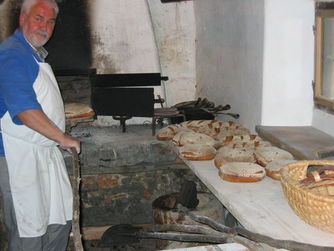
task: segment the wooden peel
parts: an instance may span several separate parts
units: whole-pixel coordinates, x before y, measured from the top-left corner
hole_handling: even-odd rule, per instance
[[[80,170],[80,162],[78,154],[75,148],[71,148],[70,151],[72,155],[73,159],[73,168],[72,181],[73,203],[73,211],[72,230],[74,246],[74,250],[77,251],[84,251],[80,226],[80,183],[81,179]]]

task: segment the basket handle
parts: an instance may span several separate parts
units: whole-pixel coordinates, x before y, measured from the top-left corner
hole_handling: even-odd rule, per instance
[[[334,180],[334,173],[328,173],[328,171],[330,171],[334,172],[334,166],[330,165],[311,165],[306,168],[308,168],[307,171],[306,178],[303,179],[298,182],[303,186],[306,186],[316,182],[316,183],[324,180]]]
[[[321,180],[322,179],[318,171],[314,171],[311,173],[315,182],[317,182]]]

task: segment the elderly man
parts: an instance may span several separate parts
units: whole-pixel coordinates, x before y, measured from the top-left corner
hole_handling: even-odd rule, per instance
[[[60,251],[66,249],[72,218],[72,191],[63,158],[57,146],[67,149],[74,148],[80,153],[80,141],[63,133],[65,128],[64,109],[58,86],[50,66],[44,62],[47,53],[43,46],[49,39],[53,32],[58,11],[58,6],[54,0],[24,0],[22,6],[19,20],[20,28],[0,45],[0,115],[1,119],[0,150],[0,186],[4,202],[5,223],[9,236],[9,250],[16,251],[22,250],[26,251],[51,250]]]

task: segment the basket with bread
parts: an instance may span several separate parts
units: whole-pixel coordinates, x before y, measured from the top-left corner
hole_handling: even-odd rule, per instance
[[[281,181],[284,193],[290,206],[299,217],[311,225],[328,232],[334,233],[334,160],[314,160],[308,161],[304,160],[291,163],[283,167],[280,172],[281,176]]]

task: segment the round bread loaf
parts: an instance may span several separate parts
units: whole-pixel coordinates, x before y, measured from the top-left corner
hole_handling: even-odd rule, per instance
[[[219,168],[219,176],[223,179],[227,181],[236,182],[257,182],[261,180],[265,177],[265,169],[261,166],[255,163],[239,162],[230,162],[225,164]]]
[[[187,128],[183,128],[183,130],[181,130],[175,134],[171,141],[172,141],[173,144],[179,146],[180,146],[180,141],[184,133],[185,134],[187,132],[193,132],[193,131]]]
[[[272,146],[270,147],[261,147],[257,148],[254,152],[255,158],[257,163],[264,167],[268,165],[271,162],[275,160],[281,159],[288,160],[293,160],[294,158],[292,154],[287,151],[284,150],[277,147]]]
[[[234,148],[229,146],[225,146],[218,149],[215,157],[214,162],[215,166],[218,168],[227,163],[228,162],[248,162],[255,163],[255,158],[253,152],[254,152],[252,148]]]
[[[182,125],[177,124],[173,124],[171,125],[167,125],[169,126],[160,129],[156,135],[156,138],[159,140],[171,140],[179,131],[184,130],[186,129],[181,126]]]
[[[81,103],[65,103],[64,106],[65,115],[66,119],[82,118],[91,117],[95,115],[94,111],[93,110],[89,105]]]
[[[215,157],[216,151],[217,150],[213,147],[209,145],[197,144],[190,144],[180,147],[179,152],[182,156],[188,160],[197,160],[195,161],[202,160],[211,160]]]
[[[272,178],[272,179],[279,180],[281,179],[280,170],[280,169],[286,165],[290,164],[291,163],[296,161],[294,160],[290,160],[280,159],[276,159],[278,160],[274,160],[266,165],[265,167],[266,173],[266,175]]]
[[[198,144],[209,145],[213,146],[218,142],[209,136],[201,133],[191,132],[184,132],[179,139],[178,145],[183,146],[189,144]]]

